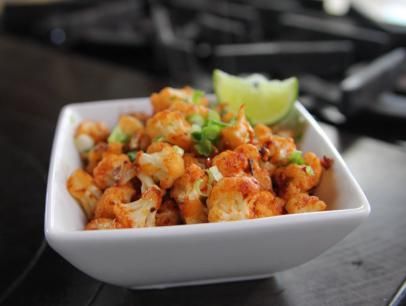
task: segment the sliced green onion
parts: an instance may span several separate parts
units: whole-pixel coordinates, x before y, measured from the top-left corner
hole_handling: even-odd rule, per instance
[[[208,116],[207,118],[208,120],[219,121],[220,123],[221,119],[219,113],[211,109],[208,110]]]
[[[199,126],[203,126],[205,122],[205,121],[204,117],[198,114],[193,114],[191,115],[190,115],[186,118],[189,123],[198,125]]]
[[[216,125],[220,127],[226,127],[231,126],[231,124],[216,120],[208,120],[207,123],[207,125]]]
[[[199,142],[202,138],[202,129],[199,125],[195,124],[193,124],[191,130],[191,134],[192,138],[195,142]]]
[[[291,163],[299,165],[303,165],[304,164],[304,160],[302,156],[302,152],[298,150],[295,150],[289,157],[288,162]]]
[[[208,196],[201,192],[201,186],[203,182],[203,179],[199,178],[201,179],[196,180],[194,184],[193,185],[193,189],[191,193],[195,198],[198,198],[202,196]]]
[[[207,139],[203,139],[197,143],[194,147],[199,154],[205,156],[209,156],[212,154],[213,150],[213,148],[211,142]]]
[[[137,153],[137,151],[129,151],[127,154],[131,162],[133,162],[135,160]]]
[[[311,176],[315,175],[314,171],[311,166],[307,165],[305,168],[306,173],[310,176]]]
[[[180,147],[176,145],[174,145],[173,148],[176,152],[178,155],[183,156],[184,154],[184,150]]]
[[[201,132],[202,130],[201,126],[200,126],[196,124],[192,124],[191,129],[191,133],[197,132]]]
[[[202,98],[203,98],[205,94],[203,91],[199,90],[194,90],[192,96],[192,103],[196,104],[200,104],[201,97]]]
[[[204,127],[202,130],[202,136],[203,138],[207,138],[208,140],[213,141],[217,140],[221,132],[221,128],[219,126],[215,125],[211,125]]]
[[[153,142],[161,142],[165,140],[165,137],[161,135],[157,136],[153,138]]]
[[[113,130],[108,139],[108,143],[127,143],[130,139],[129,135],[125,134],[119,126],[117,125]]]
[[[208,173],[211,179],[211,180],[218,181],[222,179],[223,177],[223,176],[217,167],[218,166],[213,166],[208,169]]]

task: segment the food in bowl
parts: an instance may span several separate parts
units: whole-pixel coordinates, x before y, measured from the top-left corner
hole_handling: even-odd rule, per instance
[[[86,230],[134,228],[242,220],[327,210],[327,204],[312,193],[320,182],[324,168],[328,169],[331,160],[325,157],[321,159],[311,152],[302,153],[298,149],[290,130],[282,130],[277,133],[263,123],[251,124],[245,114],[245,105],[239,106],[237,114],[231,111],[224,102],[209,107],[208,99],[203,92],[187,87],[180,89],[166,87],[150,97],[154,114],[134,113],[122,114],[114,128],[110,132],[105,123],[87,120],[78,124],[74,137],[74,142],[83,162],[83,167],[74,171],[67,180],[67,189],[82,207],[88,218]]]

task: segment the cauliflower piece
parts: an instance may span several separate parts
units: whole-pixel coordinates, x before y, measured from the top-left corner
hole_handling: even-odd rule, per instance
[[[146,128],[146,132],[148,136],[152,139],[159,137],[163,137],[164,140],[172,144],[177,145],[186,150],[189,150],[192,144],[191,134],[191,126],[185,119],[184,114],[178,111],[165,110],[156,114],[148,120]]]
[[[272,129],[267,126],[263,124],[256,124],[254,128],[255,135],[257,139],[259,144],[262,145],[266,144],[272,137]]]
[[[271,139],[265,145],[269,152],[270,159],[273,164],[286,164],[288,161],[292,153],[296,151],[296,146],[292,137],[286,137],[275,135],[273,135]]]
[[[86,163],[86,171],[91,174],[92,174],[94,169],[97,165],[102,159],[104,154],[108,150],[108,146],[106,143],[102,142],[100,143],[99,143],[95,146],[87,153],[85,161]]]
[[[124,134],[128,135],[132,135],[142,130],[144,127],[143,123],[137,118],[133,116],[129,115],[121,115],[118,124]]]
[[[244,176],[240,176],[238,177],[226,177],[220,180],[213,188],[209,196],[207,203],[209,211],[208,216],[209,222],[218,222],[249,219],[253,217],[252,205],[250,201],[253,196],[260,191],[260,187],[255,178]]]
[[[121,115],[118,124],[114,128],[108,139],[109,144],[118,143],[125,144],[129,142],[132,136],[138,133],[142,134],[144,127],[143,123],[140,120],[133,116],[127,115]]]
[[[207,98],[199,92],[190,87],[185,87],[181,89],[177,89],[168,87],[166,87],[158,93],[153,93],[150,98],[153,108],[155,113],[168,109],[172,105],[177,102],[183,102],[203,105],[207,106],[208,102]]]
[[[254,177],[259,182],[262,189],[272,191],[272,183],[271,178],[268,167],[264,167],[264,163],[261,159],[261,156],[258,150],[254,145],[250,144],[243,144],[238,146],[234,151],[240,154],[244,155],[247,160],[248,168],[249,169],[248,173]]]
[[[175,182],[170,195],[175,199],[179,206],[181,214],[186,224],[205,223],[207,222],[207,208],[202,199],[203,197],[203,190],[207,189],[207,176],[204,170],[197,165],[192,163],[185,169],[185,173],[179,178]]]
[[[208,108],[205,106],[192,103],[189,103],[181,101],[174,101],[168,109],[172,111],[178,111],[182,112],[185,116],[188,116],[196,114],[200,115],[205,118],[207,117],[208,113]]]
[[[316,196],[311,196],[306,193],[299,193],[292,195],[287,202],[285,207],[286,211],[290,214],[308,212],[322,211],[326,210],[327,206],[325,203]]]
[[[146,150],[151,143],[151,139],[150,138],[146,133],[145,128],[144,128],[135,133],[131,136],[128,146],[129,150]]]
[[[88,173],[81,169],[77,169],[70,175],[67,181],[67,188],[69,192],[79,203],[89,219],[93,218],[95,207],[98,200],[102,194],[101,190],[97,187],[92,177]]]
[[[132,198],[135,194],[134,188],[129,183],[122,186],[116,186],[110,187],[106,189],[101,197],[98,201],[96,205],[95,212],[95,218],[115,218],[114,210],[114,206],[119,203],[128,203]]]
[[[260,152],[263,160],[270,161],[274,164],[287,164],[288,160],[292,153],[296,151],[296,146],[293,138],[286,136],[279,135],[273,134],[270,128],[265,125],[261,124],[257,124],[255,127],[255,134],[260,148]]]
[[[105,189],[114,185],[124,185],[136,176],[136,172],[135,168],[131,163],[128,156],[124,154],[105,154],[103,158],[93,170],[94,179],[96,183],[101,189]]]
[[[285,199],[291,198],[291,195],[299,193],[308,191],[313,188],[317,186],[320,180],[322,172],[322,167],[320,161],[316,155],[311,152],[306,152],[303,157],[305,163],[304,165],[292,164],[276,169],[273,176],[280,195]]]
[[[242,144],[233,151],[227,150],[217,155],[213,160],[213,165],[217,166],[222,175],[226,177],[241,176],[250,175],[257,179],[262,189],[267,190],[272,190],[272,183],[270,175],[267,168],[262,168],[261,157],[256,147],[251,144]]]
[[[123,226],[114,219],[106,218],[97,218],[92,220],[86,225],[85,230],[99,230],[116,229],[123,228]]]
[[[99,163],[103,158],[105,155],[110,154],[114,154],[118,155],[123,154],[123,144],[119,143],[113,143],[107,144],[104,142],[100,142],[102,143],[99,143],[95,146],[89,151],[87,153],[84,159],[84,160],[86,164],[86,171],[91,174],[93,174],[94,169]]]
[[[183,153],[180,148],[161,142],[162,143],[154,143],[148,148],[147,152],[153,152],[151,153],[145,153],[141,151],[138,152],[135,161],[138,172],[140,174],[151,177],[153,181],[159,183],[160,187],[164,189],[167,189],[171,187],[176,179],[183,175],[184,171],[184,162],[182,157]]]
[[[150,227],[155,226],[156,222],[156,214],[161,205],[162,197],[162,192],[158,187],[154,186],[144,192],[139,200],[132,202],[126,204],[120,203],[114,206],[114,213],[116,217],[117,221],[125,227],[133,228]]]
[[[236,122],[233,126],[225,127],[222,131],[222,139],[225,145],[230,149],[234,149],[240,145],[245,143],[249,143],[253,141],[254,137],[254,131],[246,118],[245,113],[245,107],[246,106],[242,105],[238,113]]]
[[[178,208],[175,202],[171,199],[166,199],[161,205],[157,212],[156,217],[156,226],[168,226],[181,224],[181,216]]]
[[[239,152],[228,150],[222,152],[213,158],[212,164],[217,167],[223,176],[228,177],[243,175],[245,174],[245,171],[248,167],[248,161],[247,157],[243,154]]]
[[[272,192],[266,191],[261,191],[254,195],[250,200],[252,207],[252,218],[270,217],[273,216],[282,215],[285,203],[284,200],[276,196]]]
[[[95,145],[100,142],[102,142],[106,140],[109,134],[109,130],[104,124],[100,122],[88,121],[83,121],[77,128],[75,132],[74,139],[75,145],[80,153],[84,153],[91,149]]]

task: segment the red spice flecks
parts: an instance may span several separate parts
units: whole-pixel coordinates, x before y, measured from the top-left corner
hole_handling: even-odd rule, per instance
[[[334,160],[325,156],[323,156],[321,160],[320,159],[321,164],[326,170],[330,169],[333,164]]]

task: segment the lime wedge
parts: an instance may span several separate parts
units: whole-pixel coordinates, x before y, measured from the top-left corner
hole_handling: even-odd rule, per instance
[[[219,70],[214,70],[213,75],[213,81],[215,93],[219,102],[227,102],[231,111],[236,113],[241,104],[245,104],[247,117],[254,123],[274,124],[283,118],[288,114],[297,98],[299,85],[297,79],[292,77],[282,81],[278,80],[267,80],[264,76],[257,74],[244,78],[231,75]]]

